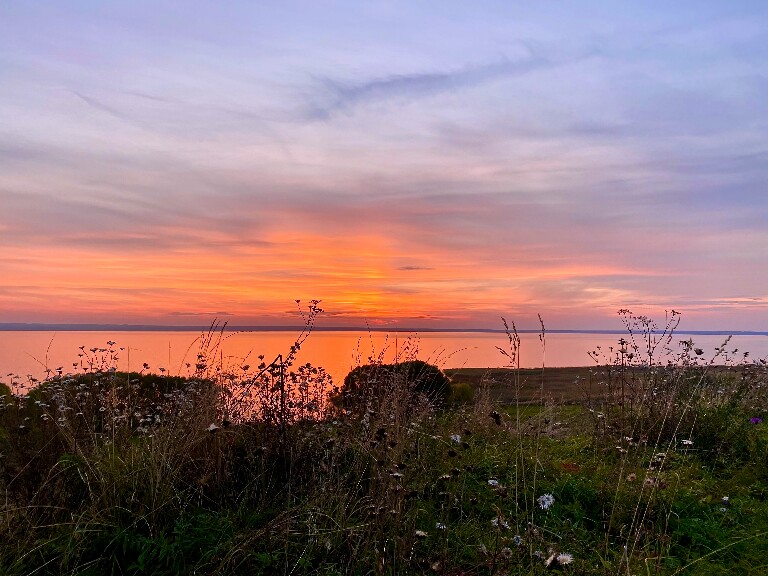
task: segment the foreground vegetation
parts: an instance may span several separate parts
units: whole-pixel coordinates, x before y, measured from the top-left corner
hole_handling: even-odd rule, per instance
[[[193,373],[184,379],[142,372],[118,373],[114,368],[119,351],[111,341],[102,349],[83,352],[82,369],[75,375],[54,374],[30,390],[11,378],[0,402],[1,574],[423,574],[454,575],[539,574],[552,571],[574,574],[768,574],[768,370],[764,359],[736,361],[725,345],[717,359],[704,360],[691,341],[679,351],[665,350],[677,320],[675,313],[658,333],[652,321],[623,312],[628,334],[614,349],[596,352],[594,369],[525,371],[516,367],[520,343],[512,325],[504,348],[511,368],[487,373],[453,370],[447,394],[432,366],[414,362],[403,368],[371,365],[355,372],[354,382],[327,397],[331,379],[320,369],[294,363],[307,330],[285,356],[229,368],[213,363],[222,332],[204,335]],[[314,302],[307,317],[308,331],[319,310]]]

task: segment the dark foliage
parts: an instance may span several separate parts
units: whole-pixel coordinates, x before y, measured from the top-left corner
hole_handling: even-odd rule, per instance
[[[450,393],[450,381],[438,367],[419,360],[412,360],[394,364],[372,364],[360,366],[354,369],[346,376],[338,397],[342,405],[346,407],[352,407],[364,404],[371,399],[380,398],[396,387],[403,386],[408,388],[413,397],[421,395],[426,397],[433,403],[439,405],[446,401]]]

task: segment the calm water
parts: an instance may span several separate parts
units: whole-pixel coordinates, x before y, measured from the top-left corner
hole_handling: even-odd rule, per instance
[[[11,331],[0,333],[0,381],[9,382],[8,374],[40,378],[44,376],[46,367],[54,369],[62,366],[65,372],[73,372],[81,360],[79,347],[84,346],[86,351],[92,348],[106,348],[108,340],[116,342],[115,348],[122,348],[116,365],[119,370],[139,370],[146,362],[154,373],[163,368],[172,374],[188,374],[187,362],[193,364],[200,347],[199,334],[194,332],[69,332]],[[414,335],[355,332],[314,332],[303,345],[296,363],[308,363],[325,368],[339,384],[351,368],[379,356],[386,362],[411,357],[416,351],[419,358],[446,368],[465,367],[498,367],[507,365],[508,361],[495,347],[509,347],[505,334],[473,333],[430,333]],[[559,366],[589,366],[595,364],[587,352],[601,346],[606,352],[610,346],[616,347],[621,334],[547,334],[545,357],[537,334],[521,334],[520,362],[522,367]],[[285,354],[297,335],[292,332],[242,332],[226,334],[216,358],[226,366],[257,365],[259,353],[270,360],[280,353]],[[750,359],[768,357],[768,336],[751,336],[737,335],[729,342],[727,350],[750,351]],[[725,336],[681,335],[673,338],[672,349],[678,350],[681,339],[693,338],[695,345],[705,350],[705,358],[712,357],[715,347],[722,345]]]

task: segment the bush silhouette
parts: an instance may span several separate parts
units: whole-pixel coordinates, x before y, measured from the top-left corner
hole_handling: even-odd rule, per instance
[[[363,403],[369,399],[380,397],[397,386],[406,386],[414,397],[418,395],[424,395],[432,402],[436,404],[443,404],[447,399],[450,393],[450,381],[438,367],[419,360],[413,360],[394,364],[371,364],[356,367],[346,376],[338,398],[343,405],[348,407]]]

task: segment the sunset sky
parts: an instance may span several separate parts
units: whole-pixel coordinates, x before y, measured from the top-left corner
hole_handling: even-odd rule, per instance
[[[322,299],[321,325],[500,328],[500,315],[535,329],[539,312],[549,328],[620,328],[615,311],[628,308],[658,316],[673,308],[682,312],[684,329],[768,330],[768,1],[337,2],[59,1],[0,2],[0,322],[208,324],[215,316],[236,325],[298,324],[294,300]]]

